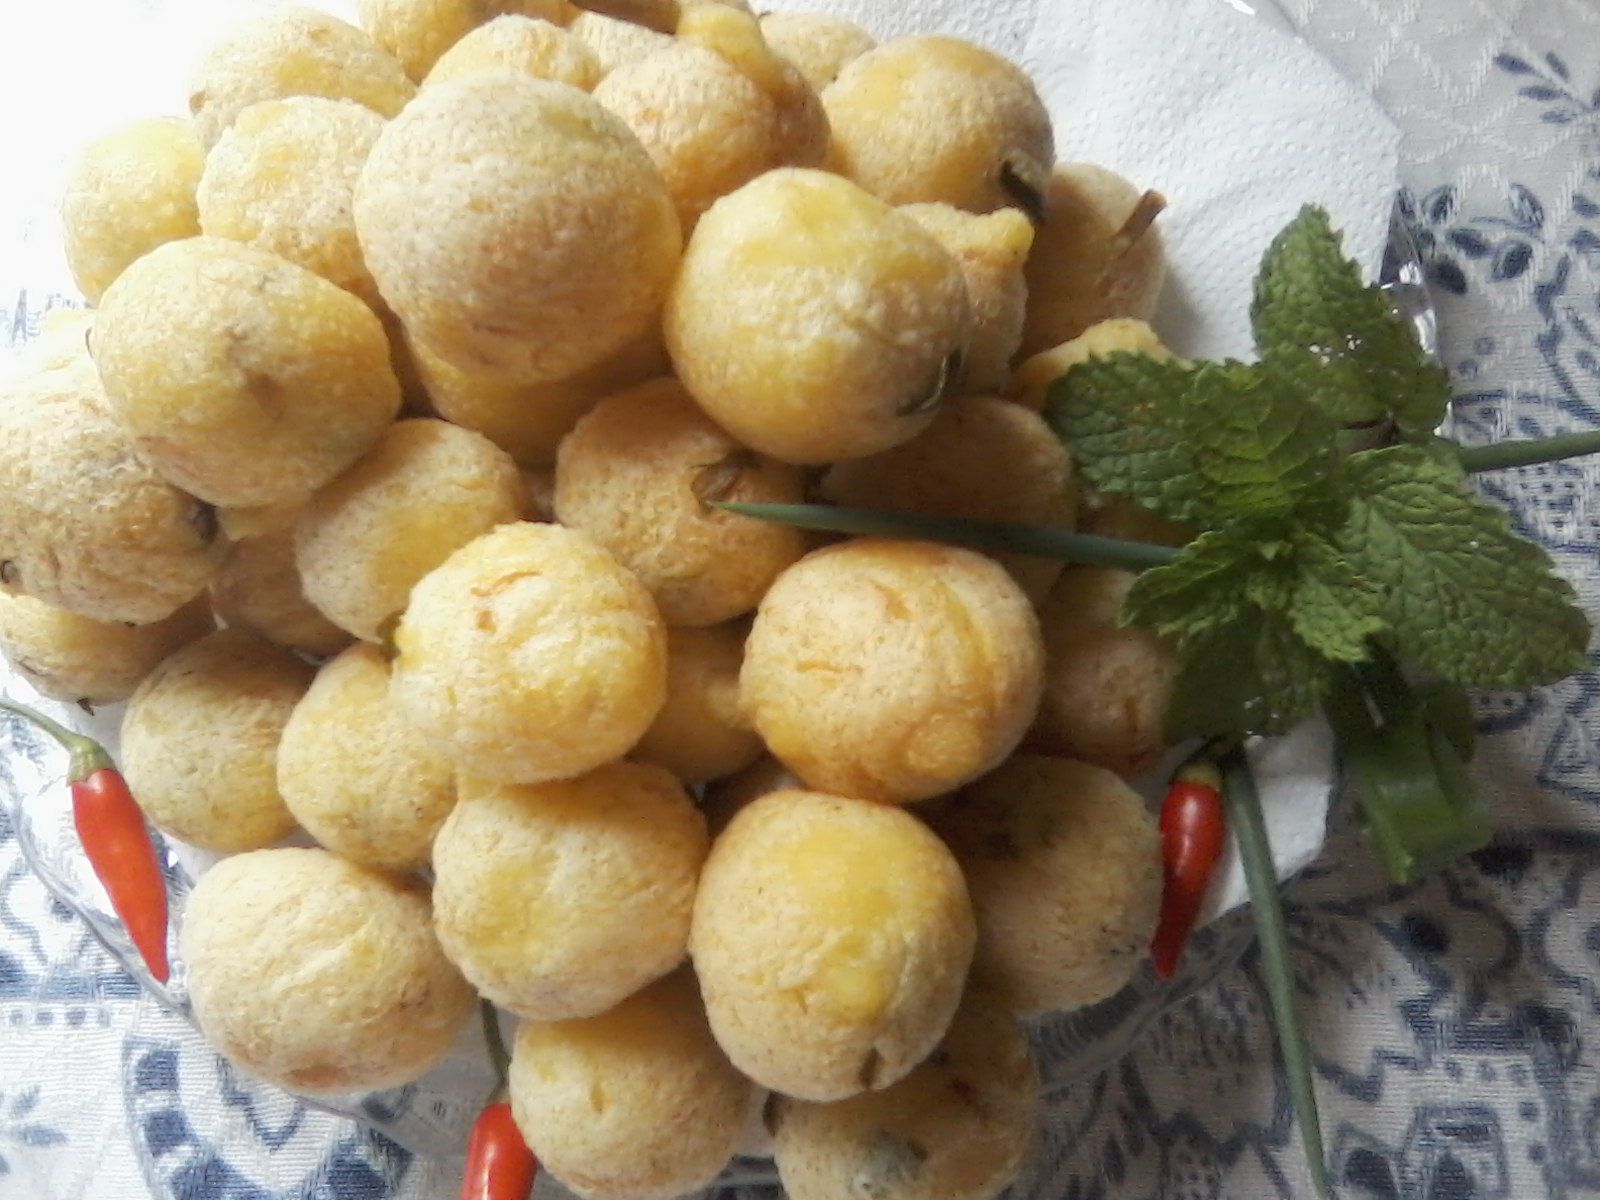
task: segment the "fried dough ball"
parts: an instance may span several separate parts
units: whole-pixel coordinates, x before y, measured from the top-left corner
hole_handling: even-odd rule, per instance
[[[357,643],[323,666],[289,717],[282,734],[277,759],[277,783],[291,815],[320,844],[344,858],[372,867],[406,870],[427,866],[434,837],[456,802],[455,773],[449,764],[414,734],[389,702],[390,669],[377,647]]]
[[[1050,118],[1029,77],[1014,64],[975,44],[946,36],[922,35],[894,38],[847,63],[821,97],[833,131],[833,167],[888,203],[942,202],[980,214],[1014,204],[1036,216],[1055,156]]]
[[[203,57],[192,86],[189,106],[204,145],[211,148],[243,109],[257,102],[305,94],[358,102],[384,117],[394,117],[416,93],[399,62],[375,43],[364,31],[324,12],[293,4],[274,7],[232,30]]]
[[[978,944],[973,969],[1019,1016],[1074,1009],[1106,999],[1126,984],[1145,957],[1157,923],[1163,885],[1160,831],[1141,797],[1108,770],[1068,759],[1018,755],[934,812],[932,822],[962,865],[977,916]]]
[[[213,1046],[249,1073],[291,1089],[317,1094],[397,1087],[418,1078],[442,1060],[473,1007],[473,992],[442,953],[431,927],[426,887],[352,864],[319,849],[279,848],[239,855],[221,862],[199,879],[187,909],[180,942],[197,1023]]]
[[[42,694],[64,702],[111,703],[127,699],[146,675],[171,653],[215,627],[204,599],[195,599],[160,621],[141,625],[99,620],[64,611],[27,596],[0,592],[0,646],[10,664]]]
[[[435,413],[451,421],[479,431],[521,463],[543,467],[554,464],[559,444],[580,417],[604,396],[667,373],[671,369],[658,330],[652,329],[596,365],[564,380],[530,383],[515,375],[463,372],[418,344],[412,348]]]
[[[526,493],[512,458],[480,434],[435,419],[415,418],[393,424],[366,455],[312,498],[295,525],[295,558],[307,598],[338,626],[367,641],[379,641],[387,624],[404,610],[414,585],[456,550],[499,525],[521,520]]]
[[[822,494],[839,505],[1023,523],[1072,530],[1079,503],[1072,459],[1045,421],[1015,404],[992,396],[973,396],[945,406],[930,427],[911,441],[873,457],[836,465],[822,478]],[[1021,554],[994,554],[1033,601],[1041,602],[1062,569],[1060,562]]]
[[[517,372],[530,381],[563,379],[600,362],[646,331],[658,313],[681,254],[681,233],[661,176],[627,126],[586,94],[564,85],[508,73],[466,77],[427,88],[380,136],[357,186],[354,212],[363,252],[384,298],[414,339],[461,370]]]
[[[276,755],[282,729],[316,672],[289,651],[242,630],[228,629],[212,633],[175,651],[144,680],[128,704],[121,730],[122,766],[130,787],[149,820],[160,829],[204,849],[227,853],[269,846],[289,833],[296,825],[276,787]]]
[[[929,425],[970,336],[970,312],[959,265],[918,225],[843,178],[818,171],[789,168],[769,172],[715,203],[698,224],[668,302],[664,323],[667,345],[678,374],[697,402],[741,443],[782,460],[805,465],[866,456],[905,441]]]
[[[872,35],[855,23],[836,15],[819,12],[767,12],[760,19],[761,30],[772,49],[792,62],[811,86],[819,92],[833,82],[845,65],[874,47],[876,43]]]
[[[775,791],[805,788],[801,780],[780,761],[769,754],[763,754],[759,759],[733,775],[714,781],[706,787],[701,807],[713,838],[718,837],[738,812],[756,799]]]
[[[533,77],[570,85],[586,91],[591,90],[602,77],[599,59],[583,40],[550,21],[509,14],[497,17],[466,35],[439,58],[422,83],[426,87],[475,74],[511,70]]]
[[[602,78],[625,63],[636,61],[672,44],[672,39],[667,35],[634,23],[587,11],[579,11],[567,27],[594,52],[601,68]]]
[[[1046,198],[1046,219],[1038,230],[1027,266],[1028,303],[1021,352],[1028,356],[1078,337],[1092,326],[1109,318],[1126,317],[1148,320],[1154,312],[1166,274],[1163,240],[1155,219],[1166,203],[1158,194],[1144,190],[1106,168],[1086,163],[1058,164],[1050,176]]]
[[[923,824],[900,808],[799,790],[771,792],[742,809],[714,844],[696,896],[690,946],[712,1029],[735,1066],[764,1087],[809,1100],[833,1100],[889,1085],[907,1075],[941,1039],[959,1000],[975,941],[972,911],[958,866],[942,843]]]
[[[1013,1181],[1029,1151],[1040,1104],[1040,1078],[1028,1040],[1014,1017],[982,991],[968,993],[937,1050],[908,1076],[886,1089],[824,1104],[776,1098],[771,1117],[776,1128],[774,1155],[785,1193],[792,1200],[834,1200],[847,1195],[887,1200],[992,1200]]]
[[[1128,776],[1149,765],[1166,747],[1163,724],[1178,667],[1173,645],[1147,628],[1117,624],[1121,606],[1137,575],[1105,567],[1073,566],[1065,570],[1039,612],[1046,651],[1045,683],[1038,715],[1027,744],[1046,752],[1081,759]]]
[[[355,102],[312,96],[295,96],[257,103],[245,108],[208,154],[197,195],[202,232],[244,242],[289,260],[355,294],[370,305],[380,304],[376,287],[362,259],[351,212],[352,196],[357,178],[385,122],[377,113]]]
[[[25,374],[0,392],[0,586],[81,615],[101,620],[151,623],[167,617],[206,587],[223,551],[214,509],[164,480],[138,456],[128,434],[112,414],[93,364],[85,354],[56,368]]]
[[[1111,318],[1094,324],[1072,339],[1052,348],[1033,354],[1018,365],[1005,393],[1017,402],[1035,411],[1042,411],[1048,396],[1050,385],[1079,365],[1092,359],[1118,352],[1140,353],[1164,361],[1173,357],[1145,321],[1129,318]]]
[[[1080,511],[1080,527],[1083,531],[1103,536],[1180,547],[1197,537],[1198,532],[1194,527],[1165,518],[1125,496],[1115,494],[1090,492],[1083,496]]]
[[[746,630],[742,623],[699,628],[670,628],[668,632],[668,672],[665,704],[630,756],[636,760],[655,763],[672,771],[683,782],[693,784],[728,776],[752,763],[762,754],[763,746],[739,707],[738,682]]]
[[[688,232],[715,200],[784,161],[777,141],[779,130],[776,107],[770,95],[723,56],[693,42],[676,40],[640,59],[618,65],[594,89],[595,98],[623,120],[637,136],[662,174],[683,229]]]
[[[978,216],[944,204],[913,204],[901,209],[934,237],[954,257],[961,268],[972,311],[972,337],[959,375],[964,391],[995,391],[1005,383],[1010,373],[1010,363],[1020,343],[1026,300],[1023,267],[1034,237],[1033,225],[1021,211],[1009,208]]]
[[[293,532],[286,529],[232,543],[211,586],[211,600],[217,614],[227,626],[247,630],[277,644],[320,656],[336,653],[350,642],[351,634],[331,622],[307,599],[296,562]]]
[[[531,1020],[556,1021],[599,1014],[679,965],[684,958],[696,881],[709,844],[703,819],[679,782],[660,766],[615,761],[579,778],[528,785],[496,785],[464,774],[458,803],[433,844],[435,922],[443,947],[483,995],[504,1008]]]
[[[555,513],[563,524],[586,532],[638,576],[654,597],[664,620],[671,625],[711,625],[752,610],[777,576],[805,552],[806,538],[802,531],[709,507],[707,500],[796,503],[804,498],[804,479],[799,469],[746,451],[696,407],[676,380],[664,379],[609,397],[582,418],[561,445],[556,469]]]
[[[176,118],[149,118],[133,122],[89,144],[69,174],[61,212],[65,254],[75,282],[89,303],[97,303],[107,287],[134,261],[163,243],[197,235],[200,230],[195,196],[206,154],[192,122]]]
[[[565,26],[576,11],[564,0],[389,0],[359,0],[360,21],[378,44],[397,58],[411,79],[421,82],[446,52],[486,21],[507,13]]]
[[[1044,662],[1037,621],[1024,594],[1000,567],[975,552],[923,542],[859,539],[815,551],[782,575],[761,603],[745,652],[740,699],[769,748],[812,787],[864,799],[906,803],[941,794],[996,766],[1019,742],[1037,709]]]
[[[416,585],[393,638],[397,650],[391,694],[421,735],[432,739],[459,768],[495,781],[532,782],[576,776],[625,754],[651,724],[664,701],[666,681],[666,630],[645,587],[607,552],[579,532],[548,524],[520,523],[498,527],[460,549]]]
[[[358,298],[304,268],[264,251],[218,237],[200,237],[164,245],[129,268],[105,294],[93,335],[94,357],[115,413],[128,428],[141,454],[167,478],[213,504],[237,508],[301,501],[363,454],[395,416],[401,401],[382,324]]]
[[[710,1033],[693,974],[685,967],[599,1015],[566,1021],[523,1021],[518,1031],[508,1080],[513,1113],[529,1147],[540,1162],[579,1196],[608,1200],[667,1200],[705,1188],[733,1156],[754,1089],[729,1063]]]

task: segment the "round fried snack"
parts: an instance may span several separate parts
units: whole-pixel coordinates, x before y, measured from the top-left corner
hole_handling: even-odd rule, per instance
[[[135,121],[88,144],[69,175],[61,212],[65,254],[77,286],[90,303],[97,303],[107,287],[134,261],[163,243],[197,235],[200,231],[195,196],[206,154],[191,122],[174,118],[151,118]]]
[[[888,203],[944,202],[979,214],[1015,204],[1036,217],[1054,158],[1054,144],[1049,115],[1028,76],[1011,62],[975,44],[946,36],[922,35],[892,39],[846,64],[822,97],[833,132],[833,167]]]
[[[799,469],[745,450],[692,403],[676,379],[662,379],[607,398],[581,419],[562,444],[558,455],[554,503],[558,521],[587,533],[637,575],[653,595],[664,619],[671,625],[710,625],[752,610],[774,579],[806,551],[806,536],[798,530],[712,508],[710,501],[798,503],[804,498],[804,479]]]
[[[672,39],[667,35],[634,23],[606,16],[597,12],[579,11],[568,24],[568,29],[593,51],[599,61],[603,77],[627,62],[636,61],[672,43]]]
[[[318,849],[278,848],[239,855],[219,863],[199,879],[187,907],[180,943],[197,1024],[215,1048],[249,1073],[294,1090],[318,1094],[397,1087],[420,1077],[442,1059],[473,1007],[473,992],[442,953],[431,928],[426,887],[345,862]]]
[[[874,47],[876,42],[868,32],[845,18],[822,12],[766,12],[760,18],[761,31],[772,49],[792,62],[811,86],[820,92],[835,80],[845,65]]]
[[[0,646],[10,664],[41,693],[64,702],[111,703],[127,699],[146,675],[174,650],[215,628],[205,600],[195,599],[160,621],[141,625],[99,620],[61,610],[25,595],[0,593]]]
[[[509,14],[495,18],[466,35],[440,57],[423,82],[424,88],[467,76],[508,70],[564,84],[590,91],[601,78],[599,59],[580,38],[550,21]]]
[[[311,96],[295,96],[257,103],[243,110],[209,153],[197,193],[201,230],[206,234],[244,242],[287,259],[357,295],[370,306],[379,304],[378,293],[361,255],[351,212],[354,184],[385,122],[377,113],[355,102]]]
[[[671,628],[668,632],[668,673],[665,705],[632,752],[631,758],[664,766],[686,783],[699,783],[727,776],[753,763],[764,749],[740,708],[738,680],[746,630],[741,622],[701,628]]]
[[[993,391],[1005,384],[1010,374],[1010,363],[1020,343],[1027,296],[1023,270],[1034,235],[1033,225],[1022,212],[1011,207],[982,215],[968,213],[945,204],[913,204],[900,209],[923,227],[955,258],[961,268],[972,311],[972,337],[960,373],[961,389],[970,392]]]
[[[0,390],[0,586],[81,615],[107,621],[156,622],[168,616],[206,587],[224,549],[213,508],[164,480],[137,455],[128,434],[112,414],[93,363],[81,352],[60,366],[22,375]]]
[[[1098,322],[1120,317],[1148,320],[1154,312],[1167,271],[1162,237],[1155,220],[1166,201],[1156,193],[1144,190],[1106,168],[1084,163],[1058,164],[1050,177],[1046,197],[1047,218],[1037,233],[1027,266],[1028,303],[1021,352],[1028,356],[1076,338]]]
[[[1079,365],[1092,359],[1119,352],[1140,353],[1164,361],[1172,357],[1145,321],[1129,318],[1111,318],[1094,324],[1069,341],[1031,355],[1019,364],[1005,390],[1008,397],[1035,411],[1043,410],[1050,385]]]
[[[306,597],[296,562],[292,530],[281,530],[232,543],[211,586],[211,599],[217,615],[228,627],[245,629],[274,643],[323,657],[338,652],[350,642],[351,635],[328,620]]]
[[[412,80],[422,81],[443,55],[485,21],[507,13],[565,26],[576,12],[565,0],[386,0],[359,0],[360,21],[379,45],[396,57]]]
[[[966,351],[971,318],[960,268],[935,240],[912,221],[837,175],[788,167],[766,173],[713,205],[697,226],[666,308],[666,342],[678,375],[698,403],[740,442],[783,461],[806,464],[867,456],[909,439],[929,424]]]
[[[211,148],[244,108],[261,101],[301,95],[353,100],[388,118],[397,114],[416,92],[400,64],[360,29],[321,11],[291,4],[274,7],[236,28],[209,50],[202,60],[192,85],[189,106],[204,144]]]
[[[1058,438],[1040,417],[1013,403],[991,396],[973,396],[946,405],[930,427],[911,441],[869,458],[836,465],[823,478],[821,489],[827,500],[846,506],[1014,522],[1063,529],[1073,529],[1079,502],[1072,460]],[[993,554],[1035,603],[1042,601],[1062,569],[1062,563],[1025,554]]]
[[[454,770],[425,742],[417,738],[388,700],[390,670],[377,647],[358,643],[323,666],[284,727],[277,757],[277,782],[284,800],[295,820],[323,846],[346,859],[374,867],[405,871],[428,865],[433,839],[457,800]]]
[[[297,502],[286,502],[279,504],[217,509],[217,518],[222,534],[233,543],[290,531],[304,505]]]
[[[485,997],[526,1019],[550,1021],[597,1015],[678,966],[683,961],[697,879],[708,845],[704,821],[680,783],[663,769],[649,764],[614,762],[578,778],[531,785],[497,785],[463,775],[458,804],[438,834],[433,847],[435,922],[444,949]]]
[[[1018,744],[1037,708],[1044,662],[1037,621],[1026,597],[1001,567],[974,552],[930,543],[861,539],[816,550],[781,576],[762,602],[746,645],[741,680],[741,702],[771,751],[814,788],[869,800],[904,802],[924,799],[950,790],[999,764]]]
[[[1152,764],[1166,748],[1162,722],[1173,691],[1178,664],[1172,643],[1146,628],[1118,624],[1121,605],[1137,576],[1131,572],[1102,567],[1068,566],[1039,611],[1046,652],[1045,682],[1037,719],[1027,738],[1029,747],[1090,762],[1128,776]]]
[[[919,821],[900,808],[797,790],[770,793],[743,808],[713,845],[696,897],[690,947],[712,1029],[735,1066],[764,1087],[808,1100],[833,1100],[889,1085],[908,1074],[941,1039],[959,1000],[974,945],[973,915],[959,868],[942,843]]]
[[[834,1200],[847,1194],[908,1200],[992,1200],[1013,1181],[1029,1151],[1040,1106],[1040,1078],[1028,1040],[1013,1015],[981,991],[967,993],[941,1045],[907,1077],[886,1089],[824,1104],[776,1098],[770,1116],[776,1128],[774,1156],[786,1196],[793,1200]]]
[[[658,313],[681,253],[681,233],[663,182],[641,145],[620,119],[574,87],[507,73],[470,76],[427,88],[380,136],[357,186],[354,214],[364,254],[384,298],[416,341],[463,371],[520,372],[528,382],[561,379],[599,363],[645,332]]]
[[[658,330],[653,328],[601,362],[567,379],[531,383],[514,374],[463,372],[416,343],[413,347],[418,368],[437,415],[482,433],[524,465],[549,466],[555,462],[558,446],[580,417],[602,397],[668,373],[671,369]]]
[[[581,533],[550,524],[522,523],[502,526],[463,547],[417,584],[396,631],[392,695],[420,735],[432,739],[461,771],[504,782],[536,782],[580,775],[625,754],[652,723],[664,700],[666,681],[666,630],[646,589],[608,553]]]
[[[1160,833],[1142,798],[1110,771],[1074,760],[1018,755],[932,813],[932,822],[962,865],[978,920],[978,947],[973,969],[1019,1016],[1074,1009],[1104,1000],[1124,986],[1144,960],[1157,923],[1163,887]]]
[[[308,599],[336,624],[368,642],[380,640],[388,623],[404,610],[414,584],[462,546],[499,525],[521,519],[526,495],[513,459],[480,434],[434,419],[418,418],[395,423],[366,455],[312,498],[295,525],[295,559]]]
[[[567,1021],[524,1021],[519,1028],[508,1082],[514,1116],[537,1160],[579,1196],[616,1200],[669,1200],[707,1187],[733,1156],[754,1088],[727,1060],[710,1033],[693,974],[685,967],[600,1015]]]
[[[314,669],[284,649],[241,630],[220,630],[189,644],[168,657],[142,682],[125,711],[121,734],[122,768],[132,791],[152,825],[205,849],[227,853],[269,846],[289,833],[295,824],[276,787],[276,757],[281,730],[314,676]]]
[[[168,479],[210,503],[232,508],[301,501],[364,453],[396,415],[401,399],[382,325],[367,305],[334,284],[276,255],[222,238],[201,237],[166,244],[131,266],[106,293],[93,334],[93,353],[114,411],[131,433],[140,454]]]

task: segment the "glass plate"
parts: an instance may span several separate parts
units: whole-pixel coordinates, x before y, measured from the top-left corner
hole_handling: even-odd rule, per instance
[[[148,975],[82,855],[72,825],[68,792],[61,783],[66,757],[55,744],[15,718],[0,713],[0,806],[12,820],[24,859],[54,897],[76,914],[160,1005],[191,1022],[183,963],[174,953],[172,980],[163,987]],[[1233,964],[1250,942],[1248,914],[1236,911],[1197,933],[1178,979],[1162,984],[1146,966],[1122,993],[1094,1007],[1033,1022],[1030,1031],[1039,1052],[1048,1105],[1067,1090],[1117,1061],[1152,1022]],[[337,1097],[304,1098],[308,1106],[361,1121],[419,1155],[459,1156],[491,1078],[476,1022],[469,1022],[447,1061],[418,1082],[394,1091]],[[53,307],[74,303],[57,255],[40,249],[43,236],[54,236],[52,221],[33,213],[21,228],[20,253],[11,260],[22,273],[10,295],[9,341],[24,342],[37,331],[39,317]],[[1381,275],[1398,308],[1412,323],[1430,352],[1437,343],[1433,312],[1416,252],[1397,213]],[[0,690],[114,746],[122,706],[108,706],[92,714],[40,698],[26,681],[0,662]],[[705,1197],[720,1200],[769,1200],[779,1194],[769,1159],[739,1158]],[[172,899],[174,948],[191,882],[209,862],[208,856],[168,841],[162,847]],[[1222,0],[1287,28],[1271,5]],[[1016,1200],[1058,1200],[1030,1187],[1026,1178],[1010,1193]],[[543,1180],[536,1195],[560,1198],[567,1193]],[[1332,759],[1317,768],[1332,789]]]

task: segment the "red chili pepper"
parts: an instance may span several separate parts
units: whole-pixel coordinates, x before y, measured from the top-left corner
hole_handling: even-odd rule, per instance
[[[477,1119],[469,1142],[467,1168],[461,1200],[525,1200],[530,1195],[537,1171],[537,1163],[514,1120],[510,1105],[503,1100],[489,1104]]]
[[[75,828],[88,860],[151,975],[164,984],[171,977],[167,953],[168,899],[158,854],[141,811],[104,747],[94,740],[71,731],[28,706],[0,698],[0,708],[17,714],[50,734],[69,751],[68,779],[72,795]]]
[[[1174,775],[1163,804],[1160,821],[1163,845],[1163,892],[1159,924],[1151,945],[1156,973],[1165,980],[1174,974],[1201,907],[1225,842],[1225,819],[1219,770],[1206,760],[1190,760]]]
[[[496,1092],[475,1123],[469,1142],[467,1164],[461,1200],[528,1200],[537,1172],[538,1164],[514,1119],[511,1107],[503,1098],[510,1060],[499,1032],[498,1017],[492,1004],[482,1000],[480,1006],[486,1045],[499,1082]]]

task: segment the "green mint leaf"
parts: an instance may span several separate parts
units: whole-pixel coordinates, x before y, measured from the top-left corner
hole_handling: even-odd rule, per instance
[[[1347,518],[1334,539],[1353,573],[1378,588],[1381,613],[1399,657],[1449,682],[1470,687],[1525,688],[1551,682],[1584,667],[1590,627],[1567,582],[1554,574],[1544,549],[1514,533],[1505,511],[1467,492],[1461,468],[1427,447],[1401,446],[1352,456],[1340,471],[1351,500]]]
[[[1086,480],[1097,489],[1129,496],[1166,517],[1187,522],[1202,522],[1208,512],[1180,416],[1184,399],[1201,368],[1129,352],[1118,352],[1090,360],[1074,369],[1051,385],[1045,409],[1046,420],[1069,448]]]
[[[1299,395],[1287,381],[1266,365],[1230,362],[1206,363],[1195,374],[1179,411],[1197,473],[1203,485],[1203,506],[1219,521],[1282,514],[1294,508],[1301,495],[1327,475],[1335,463],[1336,427],[1326,415]]]
[[[1294,591],[1289,604],[1290,618],[1295,632],[1325,659],[1356,664],[1370,657],[1370,639],[1385,630],[1380,591],[1374,583],[1358,574],[1349,560],[1339,549],[1317,534],[1306,533],[1297,545]]]
[[[1173,741],[1240,732],[1268,735],[1282,734],[1317,711],[1331,681],[1332,666],[1296,634],[1286,614],[1249,607],[1242,608],[1233,620],[1199,630],[1183,640],[1179,651],[1180,665],[1165,718],[1166,735]]]
[[[1142,572],[1128,591],[1120,616],[1123,623],[1145,626],[1167,636],[1185,637],[1237,619],[1247,600],[1244,592],[1260,558],[1251,539],[1233,530],[1205,532],[1182,549],[1173,563]]]
[[[1307,395],[1320,397],[1329,416],[1346,424],[1364,423],[1387,415],[1408,438],[1425,437],[1442,421],[1450,399],[1448,375],[1425,355],[1408,326],[1397,316],[1380,288],[1364,284],[1357,265],[1343,255],[1341,236],[1332,229],[1326,211],[1309,205],[1270,243],[1257,278],[1251,314],[1259,353],[1302,382]]]

